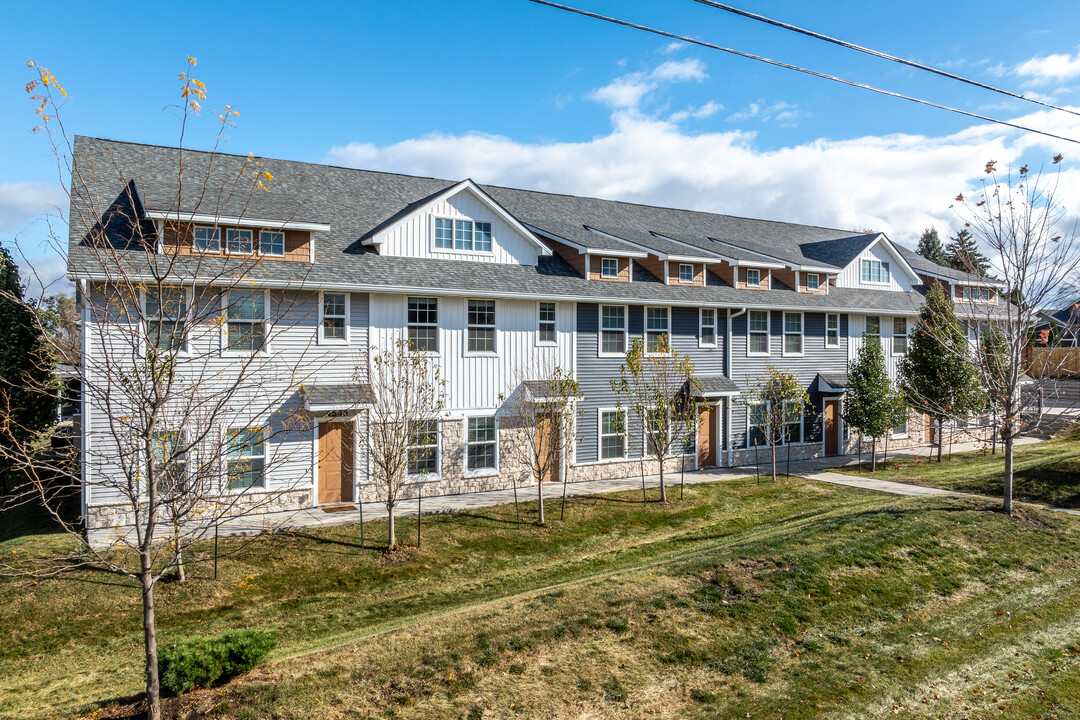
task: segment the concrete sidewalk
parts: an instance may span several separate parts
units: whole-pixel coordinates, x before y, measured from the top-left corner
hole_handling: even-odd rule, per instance
[[[328,512],[320,508],[262,514],[221,521],[217,529],[219,536],[248,536],[277,531],[327,527],[359,523],[362,516],[365,521],[386,519],[386,507],[380,503],[364,503],[351,510]],[[808,479],[901,495],[934,495],[959,494],[943,490],[823,471],[829,468],[854,466],[859,463],[857,456],[828,457],[790,461],[790,474]],[[488,507],[512,504],[515,500],[513,488],[457,495],[424,497],[420,506],[424,515],[470,511]],[[763,451],[761,464],[757,469],[753,465],[685,472],[684,478],[687,485],[736,479],[769,474],[772,470]],[[565,486],[567,497],[579,497],[642,489],[642,479],[639,475],[623,478],[571,483]],[[89,543],[96,548],[105,548],[116,543],[115,529],[100,529],[89,532]],[[416,499],[402,501],[394,515],[399,518],[418,515]],[[545,485],[545,503],[556,502],[562,497],[563,485]],[[536,486],[518,487],[518,501],[523,502],[536,501]],[[928,454],[925,448],[889,452],[889,458],[910,457]],[[670,492],[678,492],[680,476],[677,472],[664,476]],[[952,450],[956,453],[975,450],[982,446],[975,443],[955,443]],[[649,475],[643,481],[647,488],[659,487],[659,475]],[[1041,442],[1038,438],[1019,438],[1017,446]],[[778,458],[777,472],[783,474],[788,472],[788,464]],[[214,537],[213,525],[201,528],[204,537]],[[869,454],[863,453],[863,461],[869,461]]]

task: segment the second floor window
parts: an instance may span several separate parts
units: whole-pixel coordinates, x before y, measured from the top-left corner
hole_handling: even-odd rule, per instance
[[[756,355],[768,355],[770,351],[770,342],[769,338],[770,326],[769,311],[762,311],[750,310],[748,320],[748,353]]]
[[[717,344],[716,323],[716,310],[712,308],[702,308],[700,311],[700,344],[704,346],[714,346]]]
[[[861,278],[862,282],[882,283],[888,283],[890,280],[890,263],[877,260],[867,260],[865,259],[861,261]]]
[[[669,343],[669,313],[668,308],[646,308],[646,351],[653,353],[664,352]]]
[[[803,315],[799,312],[784,312],[784,355],[801,355],[803,351]]]
[[[247,229],[228,229],[226,232],[226,249],[228,253],[243,254],[251,254],[253,251],[253,235],[251,230]]]
[[[903,354],[907,352],[908,346],[908,327],[906,318],[899,317],[893,319],[893,350],[894,354]]]
[[[626,352],[626,310],[624,306],[601,306],[601,353],[622,354]]]
[[[601,258],[601,277],[606,278],[617,278],[619,274],[619,266],[617,258]]]
[[[496,468],[496,417],[492,417],[469,418],[468,421],[466,445],[467,469],[471,471]]]
[[[556,303],[550,302],[540,302],[539,307],[538,338],[538,342],[545,344],[555,344],[557,339],[556,332]]]
[[[880,338],[881,332],[881,320],[880,316],[866,316],[866,333],[876,338]]]
[[[263,428],[255,427],[230,430],[227,437],[227,464],[228,486],[230,490],[258,487],[265,488],[265,440]]]
[[[826,330],[825,343],[826,347],[839,347],[839,314],[826,314]]]
[[[178,287],[161,287],[160,291],[152,287],[146,291],[145,307],[148,341],[151,346],[160,350],[171,351],[185,349],[185,320],[187,309],[184,291]]]
[[[342,293],[323,293],[323,299],[322,338],[328,340],[346,340],[346,295]]]
[[[196,226],[194,229],[194,249],[205,252],[220,252],[221,248],[221,244],[220,229],[214,227],[204,226]]]
[[[495,301],[489,300],[468,300],[468,308],[467,351],[471,353],[494,353],[496,349],[496,330]]]
[[[427,352],[438,352],[438,311],[436,298],[414,297],[409,297],[407,310],[408,338],[410,346],[414,351]]]
[[[261,231],[259,236],[260,240],[260,253],[264,255],[273,256],[284,256],[284,244],[285,236],[284,232],[278,231]]]
[[[438,420],[432,420],[410,423],[409,432],[410,443],[408,447],[408,475],[438,474]]]
[[[230,290],[228,294],[227,323],[228,350],[242,352],[259,352],[264,348],[266,315],[265,294],[262,290]]]

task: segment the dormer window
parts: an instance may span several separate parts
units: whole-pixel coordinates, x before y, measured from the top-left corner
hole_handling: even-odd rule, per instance
[[[871,283],[890,283],[890,263],[877,260],[869,260],[865,259],[861,261],[861,278],[862,282]]]
[[[808,273],[806,276],[806,286],[808,291],[815,291],[819,289],[820,285],[819,275],[815,273]]]
[[[220,252],[221,248],[221,244],[220,229],[208,226],[196,226],[194,229],[194,249],[203,252]]]
[[[601,277],[614,279],[618,278],[619,273],[618,260],[615,258],[601,258]]]
[[[492,224],[488,222],[475,222],[471,220],[442,218],[434,218],[434,246],[437,249],[480,252],[491,252],[492,246]]]
[[[987,287],[978,287],[964,286],[962,289],[962,297],[964,301],[973,302],[990,302],[991,298],[991,290]]]
[[[263,255],[284,257],[284,232],[278,231],[261,231],[259,244],[260,248],[260,253]]]
[[[746,283],[748,287],[760,287],[761,283],[761,275],[759,269],[746,269]]]
[[[253,232],[249,229],[228,229],[226,232],[226,251],[231,254],[251,254],[253,251]]]
[[[694,283],[694,268],[692,264],[679,264],[679,281],[682,283]]]

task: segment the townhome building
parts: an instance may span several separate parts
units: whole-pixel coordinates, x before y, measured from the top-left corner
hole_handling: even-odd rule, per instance
[[[546,481],[577,481],[635,475],[643,468],[641,434],[611,388],[634,338],[656,348],[661,338],[694,362],[698,424],[691,443],[665,462],[674,470],[750,463],[763,439],[746,392],[769,363],[794,373],[811,398],[790,436],[792,458],[847,454],[857,439],[841,420],[847,369],[867,335],[879,338],[893,378],[929,285],[942,282],[959,307],[998,301],[994,282],[937,266],[875,232],[841,230],[503,187],[280,160],[224,155],[80,137],[76,141],[68,268],[83,305],[84,356],[105,354],[118,319],[107,312],[119,269],[127,282],[175,280],[177,317],[148,329],[148,346],[167,338],[188,350],[186,372],[226,383],[235,367],[260,368],[260,397],[280,398],[280,403],[225,430],[242,439],[248,492],[287,490],[272,510],[376,500],[371,464],[360,441],[368,431],[371,356],[404,341],[438,367],[446,385],[443,416],[412,439],[409,470],[424,480],[425,495],[471,492]],[[557,367],[579,380],[583,397],[576,407],[575,439],[554,476],[538,480],[507,446],[513,439],[504,425],[509,401]],[[100,377],[86,383],[82,397],[84,513],[91,527],[125,522],[118,498],[99,488],[123,452],[107,423],[123,403],[124,384]],[[221,284],[220,321],[184,324],[183,312]],[[896,444],[924,443],[923,419],[916,413],[892,437]],[[286,432],[269,432],[283,417],[291,422]],[[225,463],[222,488],[233,486]],[[163,307],[156,294],[141,301]]]

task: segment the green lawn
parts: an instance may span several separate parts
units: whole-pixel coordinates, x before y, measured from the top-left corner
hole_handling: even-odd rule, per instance
[[[1016,448],[1014,454],[1014,498],[1020,501],[1071,508],[1080,508],[1080,440],[1074,436]],[[875,476],[882,479],[1002,498],[1004,461],[1000,446],[995,456],[988,450],[953,455],[951,459],[944,453],[942,463],[930,462],[927,457],[896,459],[890,458],[888,463],[879,466]],[[837,468],[837,473],[868,474],[870,466],[869,462],[857,467]]]
[[[884,718],[901,712],[922,717],[1079,717],[1080,708],[1080,518],[1026,509],[1013,520],[966,498],[902,498],[794,479],[757,483],[753,479],[692,486],[683,501],[643,508],[633,494],[575,499],[552,528],[514,527],[512,506],[424,520],[424,544],[390,556],[360,549],[358,527],[226,542],[219,582],[203,564],[187,586],[162,585],[159,594],[160,636],[167,639],[237,627],[277,628],[280,642],[266,666],[221,688],[170,701],[170,716],[238,718],[455,717],[547,717]],[[140,606],[132,584],[102,573],[86,572],[38,583],[0,580],[0,717],[128,717],[140,688]],[[22,534],[0,540],[0,553],[24,553],[65,544],[60,536]],[[377,544],[384,525],[368,525],[369,544]],[[415,520],[401,522],[402,537],[415,537]]]

